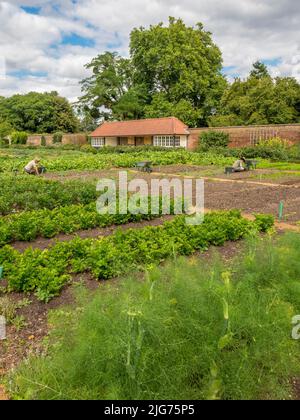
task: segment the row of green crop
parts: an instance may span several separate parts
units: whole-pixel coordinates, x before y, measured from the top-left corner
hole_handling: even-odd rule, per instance
[[[187,164],[204,165],[215,165],[224,166],[232,164],[232,158],[224,157],[215,154],[205,153],[195,153],[184,150],[176,151],[167,151],[155,152],[145,151],[145,153],[117,154],[99,154],[95,155],[79,154],[75,152],[73,157],[69,152],[65,157],[63,153],[60,157],[45,156],[42,160],[42,164],[50,171],[58,171],[75,170],[79,171],[88,170],[99,170],[114,167],[134,167],[136,163],[142,160],[150,161],[155,165]],[[28,162],[28,158],[10,156],[0,156],[0,172],[10,172],[14,170],[22,171],[24,167]]]
[[[8,214],[15,211],[26,210],[33,210],[42,208],[53,209],[57,207],[72,204],[87,204],[96,200],[97,196],[96,187],[96,182],[92,181],[71,180],[62,182],[58,181],[48,180],[40,177],[20,176],[6,175],[2,174],[0,177],[0,215]]]
[[[113,215],[107,214],[98,214],[96,207],[96,202],[85,205],[71,205],[50,210],[46,209],[24,212],[2,217],[0,217],[0,246],[16,241],[32,241],[38,237],[51,238],[60,233],[69,234],[81,230],[86,230],[98,227],[105,227],[114,225],[118,225],[145,220],[150,220],[160,216],[158,215],[151,215],[151,210],[146,214],[131,214],[130,212],[124,215],[120,214]],[[173,206],[171,206],[171,215],[173,212]]]
[[[216,152],[193,152],[181,149],[179,150],[173,150],[155,151],[147,150],[121,154],[117,153],[100,153],[95,155],[74,151],[61,151],[60,154],[44,151],[41,155],[43,165],[50,171],[60,171],[75,170],[79,171],[108,169],[113,167],[128,168],[134,167],[137,162],[145,160],[150,161],[155,165],[160,166],[175,164],[184,164],[205,166],[210,165],[221,166],[219,167],[231,166],[238,155],[226,156]],[[13,151],[9,153],[0,153],[0,172],[10,172],[17,170],[22,172],[29,159],[33,159],[35,154],[31,151],[24,155],[18,151]],[[259,161],[259,167],[262,168],[282,169],[280,165],[284,165],[284,169],[300,170],[300,163],[270,163],[267,159],[257,158]]]
[[[261,230],[266,230],[275,222],[271,216],[259,216],[255,222],[245,220],[237,210],[229,212],[217,212],[207,215],[203,224],[195,226],[187,224],[184,216],[180,216],[171,222],[166,222],[163,226],[119,231],[108,237],[97,240],[84,240],[77,238],[69,242],[57,244],[46,250],[33,249],[29,248],[22,254],[7,245],[0,249],[0,264],[4,269],[4,276],[8,283],[8,291],[35,292],[40,300],[47,301],[59,294],[63,286],[70,281],[70,274],[90,271],[97,279],[108,279],[138,268],[160,263],[175,254],[188,255],[199,250],[205,250],[211,245],[222,245],[228,240],[235,241],[243,237],[255,228]]]

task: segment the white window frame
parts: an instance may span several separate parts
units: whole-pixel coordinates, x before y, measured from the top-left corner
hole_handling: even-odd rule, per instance
[[[163,135],[165,136],[160,135],[162,136],[154,136],[153,143],[154,147],[174,148],[180,148],[181,146],[181,137],[179,136]],[[174,144],[174,142],[175,143],[175,147]]]
[[[100,148],[105,146],[105,137],[93,137],[91,142],[91,146],[95,148]]]

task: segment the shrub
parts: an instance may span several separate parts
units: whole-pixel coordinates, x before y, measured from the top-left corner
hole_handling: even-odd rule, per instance
[[[0,142],[3,141],[7,140],[8,137],[12,131],[12,127],[11,126],[8,122],[5,121],[0,123]]]
[[[227,157],[231,156],[234,157],[244,156],[246,158],[255,158],[270,159],[276,161],[286,161],[290,159],[295,159],[300,158],[300,150],[297,146],[291,147],[287,141],[280,138],[275,138],[267,140],[262,140],[255,146],[239,148],[231,148],[233,149],[225,148],[214,148],[214,152]]]
[[[41,136],[41,146],[44,147],[46,146],[46,138],[43,134],[43,136]]]
[[[26,132],[18,131],[14,131],[11,135],[11,140],[12,144],[18,144],[25,145],[26,143],[28,138],[28,134]]]
[[[202,133],[199,138],[199,145],[201,150],[207,150],[217,148],[224,148],[228,147],[230,139],[229,138],[229,134],[219,131],[208,131],[203,133]]]
[[[97,154],[97,152],[96,148],[93,147],[89,144],[85,144],[87,145],[83,145],[80,147],[80,151],[87,153]]]
[[[289,151],[289,156],[290,160],[296,161],[300,161],[300,144],[295,144],[297,145],[292,146]]]
[[[53,134],[53,142],[54,144],[61,143],[62,143],[62,139],[64,134],[63,132],[57,132]]]

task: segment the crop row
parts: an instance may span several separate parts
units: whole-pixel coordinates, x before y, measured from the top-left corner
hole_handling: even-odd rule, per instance
[[[72,204],[87,204],[96,200],[97,196],[95,181],[70,180],[62,182],[58,181],[48,180],[38,177],[3,175],[0,176],[0,214],[5,215],[16,211],[25,210],[34,210],[42,208],[53,209],[57,207]]]
[[[75,170],[79,171],[86,170],[99,170],[114,167],[132,167],[138,162],[142,160],[150,161],[155,165],[185,164],[206,165],[212,165],[225,166],[232,163],[233,158],[229,157],[225,157],[209,153],[195,153],[184,150],[178,151],[167,151],[156,152],[146,151],[144,153],[116,154],[117,153],[91,155],[74,153],[74,156],[69,154],[66,158],[63,154],[59,157],[45,156],[42,161],[43,165],[50,171],[58,171]],[[4,156],[0,157],[0,172],[10,172],[14,170],[22,171],[28,160],[23,157]]]
[[[121,214],[112,215],[108,214],[98,214],[96,207],[96,202],[85,205],[73,205],[57,208],[53,210],[46,209],[24,212],[2,217],[0,217],[0,246],[16,241],[32,241],[38,237],[51,238],[60,233],[69,234],[81,230],[86,230],[98,227],[105,227],[115,225],[120,225],[132,222],[138,222],[142,220],[150,220],[160,216],[151,214],[150,210],[147,214],[134,214],[128,213],[123,215]]]
[[[225,156],[211,152],[193,152],[185,150],[173,150],[155,151],[147,150],[143,151],[139,150],[121,154],[108,151],[104,153],[93,154],[83,153],[76,151],[60,151],[60,154],[52,152],[41,151],[42,162],[48,171],[61,171],[74,170],[79,171],[108,169],[114,167],[127,168],[134,167],[137,162],[146,160],[151,162],[157,166],[162,166],[174,164],[185,164],[205,166],[212,165],[223,167],[232,165],[235,156]],[[0,172],[8,173],[15,170],[22,172],[29,160],[34,158],[36,152],[29,151],[26,158],[23,153],[18,153],[12,150],[12,153],[0,153]],[[261,158],[259,161],[260,168],[267,168],[299,170],[300,163],[271,163],[266,159]]]
[[[4,269],[4,275],[8,285],[8,291],[29,292],[35,292],[39,300],[48,301],[59,294],[63,286],[70,281],[72,273],[83,273],[89,270],[96,279],[107,279],[124,274],[128,271],[151,266],[157,264],[174,255],[189,255],[196,251],[206,250],[210,245],[222,245],[228,240],[235,241],[245,236],[254,229],[264,231],[273,225],[274,219],[270,216],[258,216],[255,222],[249,221],[241,217],[239,211],[217,212],[207,215],[203,224],[195,226],[187,224],[184,216],[180,216],[173,221],[167,222],[162,226],[139,229],[131,229],[127,231],[117,231],[114,235],[96,240],[85,240],[77,238],[69,242],[58,243],[49,249],[43,250],[29,248],[23,254],[8,245],[0,249],[0,264]]]

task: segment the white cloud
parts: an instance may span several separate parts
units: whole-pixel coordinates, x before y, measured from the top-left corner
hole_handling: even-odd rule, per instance
[[[129,33],[133,27],[146,26],[162,21],[166,22],[169,16],[182,17],[187,24],[204,23],[205,28],[213,32],[215,40],[223,52],[224,66],[230,68],[230,73],[246,76],[255,60],[278,60],[275,66],[271,67],[273,76],[286,75],[297,77],[300,81],[300,41],[299,30],[300,2],[291,0],[204,0],[79,0],[75,3],[71,0],[12,0],[0,2],[0,58],[5,60],[6,68],[10,75],[4,80],[0,78],[0,95],[8,95],[18,92],[56,90],[73,100],[80,94],[79,80],[88,75],[83,65],[90,61],[92,57],[114,45],[121,54],[128,54]],[[95,47],[85,47],[60,44],[63,34],[73,34],[95,41]],[[20,6],[41,7],[40,15],[27,14]],[[14,77],[12,71],[18,71]],[[21,78],[21,71],[26,71]]]

